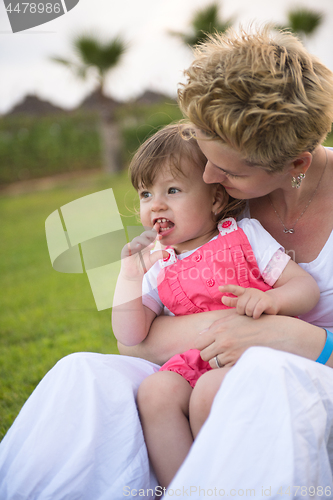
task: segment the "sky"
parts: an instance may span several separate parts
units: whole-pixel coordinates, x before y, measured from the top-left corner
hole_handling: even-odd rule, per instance
[[[34,94],[55,104],[70,109],[76,107],[94,88],[96,81],[93,76],[85,82],[77,79],[68,69],[51,61],[52,56],[70,58],[72,54],[71,42],[75,36],[84,33],[96,34],[106,40],[120,35],[128,46],[119,66],[108,77],[106,91],[109,96],[121,101],[135,99],[147,89],[175,97],[178,83],[183,80],[183,71],[191,63],[191,51],[176,38],[170,35],[170,31],[186,31],[195,11],[211,4],[212,0],[82,0],[66,14],[43,25],[17,33],[12,33],[3,0],[0,0],[0,113],[6,113],[28,94]],[[280,0],[274,3],[263,0],[217,0],[220,7],[220,13],[223,18],[232,18],[234,26],[270,22],[285,24],[288,10],[302,6],[320,12],[324,15],[322,24],[314,36],[305,41],[308,50],[319,58],[333,71],[333,0]]]

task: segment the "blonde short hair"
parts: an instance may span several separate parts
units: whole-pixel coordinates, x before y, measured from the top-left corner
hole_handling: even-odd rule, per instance
[[[196,48],[194,61],[186,72],[187,80],[179,89],[179,101],[181,109],[187,118],[210,138],[219,140],[242,152],[248,160],[270,171],[282,170],[286,162],[306,151],[312,152],[324,139],[330,130],[333,119],[333,73],[316,58],[307,53],[300,41],[290,32],[270,32],[270,27],[266,26],[249,33],[230,29],[224,34],[211,35],[207,41]]]

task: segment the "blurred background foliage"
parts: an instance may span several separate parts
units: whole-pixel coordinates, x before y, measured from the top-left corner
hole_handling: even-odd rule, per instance
[[[26,115],[10,115],[0,119],[0,181],[1,185],[25,179],[43,177],[65,172],[101,167],[99,136],[97,128],[97,117],[91,113],[82,114],[78,113],[71,115],[62,114],[58,116],[48,116],[38,117]]]
[[[40,178],[67,172],[71,173],[98,169],[101,170],[103,166],[101,137],[99,131],[99,118],[97,113],[80,111],[73,113],[45,116],[9,115],[0,118],[0,188],[17,181]],[[183,118],[175,100],[165,98],[163,102],[149,105],[129,103],[119,107],[115,113],[115,119],[120,131],[120,150],[122,169],[126,170],[133,154],[141,143],[158,129],[170,123]],[[333,147],[333,133],[327,136],[325,144]]]
[[[192,18],[187,32],[183,33],[171,31],[170,34],[178,37],[187,45],[193,47],[205,41],[208,35],[218,32],[225,32],[233,23],[233,19],[223,19],[220,14],[220,6],[218,3],[214,3],[195,12]]]
[[[54,175],[61,173],[97,169],[102,169],[102,148],[99,130],[99,116],[97,112],[80,110],[76,112],[55,114],[43,116],[35,116],[24,114],[17,114],[0,117],[0,186],[22,180],[31,179]],[[119,106],[115,114],[115,120],[119,127],[120,133],[121,163],[125,169],[138,146],[150,135],[161,127],[171,122],[181,119],[181,113],[175,101],[166,98],[163,102],[149,105],[130,103]]]
[[[119,103],[106,95],[105,84],[107,75],[117,67],[128,47],[125,41],[117,36],[104,41],[96,33],[83,33],[76,36],[71,43],[71,52],[68,57],[52,56],[51,60],[66,67],[79,78],[90,79],[95,82],[95,90],[77,109],[70,112],[55,107],[48,103],[43,103],[35,96],[34,105],[40,108],[38,113],[32,109],[27,112],[26,102],[18,106],[7,115],[0,118],[0,186],[20,180],[36,178],[61,173],[103,168],[106,172],[114,172],[126,169],[133,153],[146,137],[164,125],[182,118],[175,100],[147,91],[151,98],[145,99],[145,94],[135,102]],[[191,49],[196,45],[202,43],[211,34],[217,31],[223,32],[234,23],[233,19],[224,19],[221,13],[221,4],[216,1],[209,5],[194,12],[185,33],[173,32],[168,33],[178,37]],[[276,28],[289,29],[302,38],[312,36],[320,28],[324,14],[301,6],[287,11],[285,25]]]

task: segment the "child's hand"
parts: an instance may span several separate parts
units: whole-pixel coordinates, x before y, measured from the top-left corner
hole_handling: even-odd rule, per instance
[[[164,250],[158,250],[150,254],[150,252],[154,245],[156,240],[160,239],[158,222],[156,223],[153,229],[145,231],[139,236],[135,238],[123,248],[121,255],[122,262],[121,267],[121,273],[124,278],[130,280],[141,280],[143,276],[158,260],[168,256],[168,252]]]
[[[243,315],[251,316],[255,319],[258,319],[262,313],[271,314],[277,314],[278,312],[277,308],[272,298],[269,293],[253,288],[245,288],[235,285],[227,285],[219,287],[219,290],[223,293],[231,293],[237,297],[232,297],[222,296],[221,302],[228,307],[235,307],[238,314]]]

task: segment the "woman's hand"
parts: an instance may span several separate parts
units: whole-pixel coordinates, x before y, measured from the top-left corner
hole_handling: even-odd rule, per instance
[[[233,366],[248,348],[254,346],[263,346],[295,354],[314,360],[318,357],[325,343],[325,331],[318,327],[311,325],[293,317],[262,315],[259,319],[238,315],[233,309],[216,321],[206,330],[199,334],[195,342],[195,348],[200,349],[202,359],[209,362],[212,368],[216,368],[215,356],[218,355],[220,364],[229,367]]]
[[[190,315],[174,317],[162,316],[155,319],[147,338],[137,346],[131,347],[126,347],[118,343],[120,353],[125,355],[141,357],[158,364],[163,364],[175,354],[194,348],[201,350],[202,359],[209,361],[212,368],[217,368],[214,358],[217,354],[220,363],[227,366],[233,366],[248,348],[254,346],[264,346],[299,355],[312,360],[316,360],[323,349],[326,339],[326,332],[321,328],[314,326],[296,318],[283,316],[262,315],[259,319],[238,315],[234,309],[225,309]],[[333,353],[327,365],[333,367]]]
[[[143,342],[138,345],[129,347],[125,346],[118,342],[118,347],[120,354],[131,356],[140,357],[161,365],[171,358],[173,355],[181,353],[189,349],[194,349],[200,332],[210,327],[217,320],[225,316],[229,311],[224,309],[183,316],[160,316],[155,319],[152,324],[148,335]]]

